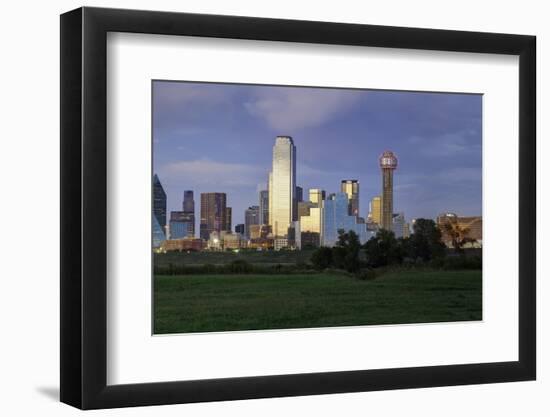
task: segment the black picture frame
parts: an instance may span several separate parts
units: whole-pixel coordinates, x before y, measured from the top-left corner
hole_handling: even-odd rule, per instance
[[[146,11],[93,8],[84,7],[61,15],[61,307],[61,401],[82,409],[89,409],[290,396],[532,380],[536,378],[536,147],[535,141],[536,77],[536,38],[531,36],[288,20]],[[519,59],[519,307],[519,361],[505,362],[281,375],[119,385],[107,386],[107,315],[106,306],[107,180],[106,41],[108,32],[120,32],[328,44],[517,55]]]

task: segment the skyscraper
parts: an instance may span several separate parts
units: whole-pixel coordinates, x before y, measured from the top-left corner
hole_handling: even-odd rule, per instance
[[[299,220],[298,209],[298,204],[303,201],[303,188],[299,186],[295,186],[295,196],[293,206],[293,221],[297,221]]]
[[[238,233],[244,236],[245,232],[245,225],[243,224],[237,224],[235,227],[235,233]]]
[[[195,210],[194,195],[192,190],[186,190],[184,192],[183,207],[183,211],[187,216],[192,225],[189,237],[195,237]]]
[[[153,213],[157,220],[163,232],[166,230],[167,221],[166,217],[167,209],[167,199],[166,194],[158,177],[155,173],[153,180]]]
[[[259,225],[260,211],[260,210],[259,206],[252,206],[245,210],[245,236],[250,239],[250,226],[255,225]]]
[[[299,186],[296,186],[295,196],[296,198],[296,202],[302,202],[303,200],[303,188]]]
[[[263,224],[268,225],[269,223],[269,191],[267,190],[263,190],[259,192],[259,203],[260,213],[259,224]]]
[[[324,190],[318,189],[310,189],[309,192],[309,201],[316,204],[320,204],[321,202],[322,201],[326,199],[326,194]]]
[[[226,221],[225,230],[229,232],[231,232],[232,228],[232,208],[230,207],[226,207]]]
[[[382,200],[380,196],[376,196],[374,197],[373,197],[370,203],[369,212],[368,218],[369,218],[371,222],[378,224],[376,225],[381,225],[382,220]]]
[[[381,228],[392,231],[393,217],[393,172],[397,167],[398,162],[396,156],[390,151],[385,151],[379,158],[380,167],[382,172],[382,209]]]
[[[194,202],[194,194],[192,190],[186,190],[184,192],[183,207],[183,211],[187,213],[192,213],[194,214],[195,207]]]
[[[171,211],[170,214],[169,228],[170,232],[170,239],[179,239],[187,237],[194,237],[194,216],[192,213],[188,213],[184,211]]]
[[[323,204],[322,214],[321,245],[332,247],[337,243],[340,229],[346,232],[353,231],[357,234],[361,243],[365,243],[368,239],[374,235],[374,232],[367,229],[366,223],[357,223],[357,217],[348,214],[348,199],[346,194],[341,192],[331,195]]]
[[[296,215],[294,207],[295,203],[296,181],[296,148],[290,136],[277,136],[273,150],[272,170],[269,177],[269,223],[272,227],[273,235],[279,237],[283,237],[287,235],[289,227]]]
[[[226,193],[201,193],[200,233],[201,239],[208,240],[211,233],[215,231],[219,234],[222,230],[226,230],[227,223],[226,218]]]
[[[159,223],[157,218],[153,213],[152,218],[152,244],[154,249],[157,249],[161,247],[162,243],[166,240],[166,236]]]
[[[341,191],[347,195],[348,199],[348,211],[349,215],[359,216],[359,184],[358,180],[350,179],[352,180],[341,180]]]

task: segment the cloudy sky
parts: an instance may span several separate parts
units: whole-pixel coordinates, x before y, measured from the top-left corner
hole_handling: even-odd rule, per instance
[[[370,198],[381,193],[381,177],[377,158],[386,149],[394,151],[400,161],[394,176],[394,212],[404,212],[407,219],[422,217],[433,218],[442,211],[452,211],[462,215],[481,215],[482,193],[482,96],[478,95],[359,90],[180,82],[153,81],[153,144],[154,172],[158,174],[168,196],[168,210],[181,210],[183,190],[194,190],[197,220],[199,216],[200,192],[225,192],[233,212],[233,225],[244,222],[244,210],[249,206],[258,204],[258,190],[265,187],[271,164],[272,148],[276,135],[292,135],[297,149],[297,185],[303,186],[305,196],[308,188],[321,188],[330,193],[338,191],[341,179],[358,179],[360,183],[360,213],[366,217]]]

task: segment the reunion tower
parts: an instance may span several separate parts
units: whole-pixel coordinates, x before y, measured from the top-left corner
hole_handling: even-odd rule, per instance
[[[380,166],[382,173],[382,199],[381,228],[388,230],[392,230],[393,214],[393,172],[397,167],[397,158],[392,151],[384,151],[379,159]]]

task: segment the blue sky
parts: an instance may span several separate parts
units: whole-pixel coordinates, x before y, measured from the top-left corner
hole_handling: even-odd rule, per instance
[[[258,205],[258,191],[265,186],[270,169],[273,143],[277,135],[292,135],[297,149],[297,185],[303,186],[305,196],[308,188],[323,188],[329,193],[339,191],[341,179],[358,179],[360,183],[360,215],[366,216],[370,199],[381,192],[381,177],[377,159],[384,150],[391,150],[398,156],[399,164],[394,176],[394,212],[404,212],[407,219],[422,217],[433,218],[440,212],[453,211],[460,215],[482,215],[482,95],[385,91],[181,82],[153,81],[153,170],[158,174],[168,196],[168,211],[181,209],[183,191],[189,189],[195,191],[195,211],[199,218],[200,192],[227,192],[228,205],[233,207],[233,225],[244,222],[244,211],[249,205]]]

